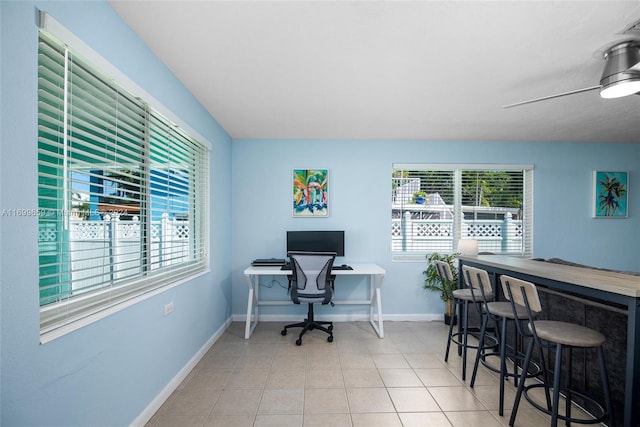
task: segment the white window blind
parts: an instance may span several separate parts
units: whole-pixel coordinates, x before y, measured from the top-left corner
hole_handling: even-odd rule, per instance
[[[459,239],[477,239],[479,251],[522,256],[531,256],[533,249],[532,233],[533,216],[532,201],[533,167],[526,165],[454,165],[394,164],[392,176],[392,251],[395,259],[423,259],[424,255],[432,252],[451,253],[457,252]]]
[[[41,30],[39,38],[38,105],[38,183],[41,334],[45,335],[97,315],[103,315],[117,306],[203,271],[208,267],[208,151],[205,146],[157,112],[141,99],[129,93],[54,37]]]

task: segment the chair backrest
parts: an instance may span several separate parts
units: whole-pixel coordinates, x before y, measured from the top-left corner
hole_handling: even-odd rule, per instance
[[[465,283],[470,287],[476,290],[481,290],[486,293],[490,293],[493,291],[490,279],[487,271],[473,267],[465,265],[462,268],[464,275]]]
[[[290,291],[290,295],[293,302],[297,304],[302,302],[326,304],[330,302],[333,296],[331,269],[336,256],[336,252],[289,252],[288,255],[291,259],[292,271],[292,282]]]
[[[528,329],[521,325],[520,322],[515,322],[518,332],[521,336],[532,337],[539,345],[543,344],[538,336],[535,325],[535,319],[542,310],[542,308],[537,289],[533,283],[509,276],[503,275],[500,278],[505,298],[511,302],[514,318],[518,319],[517,310],[517,306],[525,307],[528,318]]]
[[[493,300],[493,290],[489,276],[488,271],[465,265],[463,265],[462,270],[463,275],[466,286],[472,289],[472,294],[476,292],[480,293],[485,303],[488,295]]]
[[[516,304],[526,307],[534,314],[540,313],[542,309],[537,289],[533,283],[509,276],[504,275],[500,276],[503,293],[506,299],[511,300]]]
[[[450,265],[446,262],[437,260],[435,263],[436,269],[439,276],[441,280],[445,280],[450,282],[454,280],[453,274],[451,270]]]

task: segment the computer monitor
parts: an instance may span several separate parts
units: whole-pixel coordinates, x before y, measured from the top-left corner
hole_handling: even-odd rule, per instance
[[[344,256],[344,231],[287,231],[287,253],[291,251],[302,251],[325,252],[336,252],[337,256]]]

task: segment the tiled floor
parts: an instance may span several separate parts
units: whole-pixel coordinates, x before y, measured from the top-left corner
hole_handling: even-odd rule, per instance
[[[151,427],[170,426],[323,426],[430,426],[479,426],[486,427],[507,425],[515,393],[512,383],[506,385],[505,417],[498,416],[498,376],[481,367],[474,389],[468,387],[473,361],[471,354],[466,384],[461,381],[461,360],[453,347],[448,363],[443,362],[447,329],[442,322],[384,322],[385,338],[380,340],[367,322],[335,323],[334,343],[327,343],[325,334],[314,330],[306,334],[300,347],[294,344],[297,334],[294,329],[285,337],[280,334],[283,323],[261,322],[249,340],[244,339],[244,323],[234,323],[225,333],[148,423]],[[515,426],[535,426],[548,425],[548,420],[522,400]]]

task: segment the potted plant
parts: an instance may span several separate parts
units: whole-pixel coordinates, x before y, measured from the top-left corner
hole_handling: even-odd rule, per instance
[[[455,313],[453,313],[453,301],[452,294],[458,287],[458,270],[454,262],[459,255],[459,253],[444,255],[437,252],[434,252],[427,255],[428,267],[423,273],[425,275],[424,288],[430,290],[440,292],[440,297],[445,303],[445,311],[444,316],[445,324],[450,324],[451,321],[455,322]],[[453,281],[441,280],[438,274],[435,261],[443,261],[449,264],[453,277]]]
[[[420,204],[424,204],[426,201],[427,192],[421,190],[416,192],[412,195],[412,199],[413,203]]]

